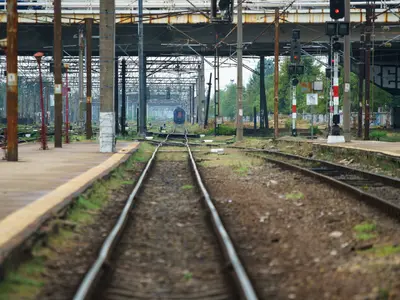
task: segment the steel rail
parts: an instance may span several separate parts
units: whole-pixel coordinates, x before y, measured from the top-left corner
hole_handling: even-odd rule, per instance
[[[115,225],[101,247],[98,257],[86,274],[77,291],[74,296],[73,300],[83,300],[88,298],[91,294],[98,279],[103,266],[107,261],[119,237],[123,231],[128,218],[128,214],[132,207],[134,199],[137,193],[141,187],[160,147],[168,143],[169,133],[164,141],[160,142],[154,151],[128,199]],[[196,176],[197,182],[203,194],[207,206],[211,213],[211,220],[214,226],[215,232],[233,269],[240,293],[243,295],[244,299],[251,300],[258,300],[256,294],[243,266],[240,261],[232,242],[226,230],[223,226],[222,222],[214,205],[202,181],[190,148],[187,136],[188,132],[185,128],[184,135],[185,142],[183,144],[187,149],[193,170]]]
[[[226,230],[223,225],[216,208],[213,203],[209,194],[202,181],[200,174],[198,170],[190,148],[188,144],[188,140],[186,137],[186,145],[189,155],[192,167],[195,173],[197,182],[203,194],[205,202],[210,212],[215,231],[218,237],[230,263],[234,271],[235,277],[241,293],[244,298],[249,300],[253,300],[258,299],[254,289],[242,264],[238,256],[231,240]]]
[[[148,162],[132,192],[129,197],[127,202],[125,205],[121,214],[112,230],[104,242],[100,250],[98,257],[89,270],[86,274],[77,291],[73,299],[76,300],[82,300],[87,299],[92,290],[100,272],[102,268],[110,254],[112,249],[115,245],[117,239],[121,234],[125,226],[128,216],[130,210],[133,204],[134,199],[137,193],[141,187],[144,180],[152,164],[158,150],[168,138],[168,135],[164,142],[159,143]]]
[[[381,198],[365,192],[355,187],[344,182],[338,180],[326,175],[321,174],[310,169],[293,164],[280,160],[275,159],[259,155],[255,156],[259,158],[272,163],[278,165],[283,168],[300,172],[304,174],[321,180],[333,185],[346,191],[357,197],[362,201],[370,205],[375,207],[388,215],[396,218],[400,218],[400,206]]]
[[[400,187],[400,179],[384,175],[374,173],[357,169],[331,162],[323,160],[304,157],[299,155],[291,154],[278,151],[273,151],[264,149],[246,148],[250,150],[249,152],[255,152],[266,153],[283,157],[300,160],[308,162],[312,162],[322,164],[326,166],[338,169],[342,171],[349,172],[357,175],[363,177],[370,179],[368,180],[378,181],[384,183],[393,187]],[[234,148],[236,147],[231,147]]]

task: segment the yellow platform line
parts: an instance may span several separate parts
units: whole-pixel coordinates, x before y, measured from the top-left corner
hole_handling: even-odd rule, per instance
[[[9,215],[0,222],[0,264],[14,248],[18,246],[47,220],[52,216],[63,208],[70,204],[72,200],[88,188],[97,180],[102,178],[128,159],[130,155],[137,147],[140,143],[133,143],[114,154],[102,163],[77,176],[66,183],[58,187],[44,196]]]

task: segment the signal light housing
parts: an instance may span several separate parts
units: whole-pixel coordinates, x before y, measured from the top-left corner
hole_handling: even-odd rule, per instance
[[[343,18],[344,18],[345,4],[344,0],[330,0],[330,17],[335,20],[337,20]]]
[[[301,59],[301,46],[298,40],[292,40],[291,47],[291,62],[294,63],[300,63]]]

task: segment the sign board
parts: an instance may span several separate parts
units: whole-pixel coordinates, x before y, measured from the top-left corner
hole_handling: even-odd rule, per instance
[[[50,107],[52,107],[53,106],[54,108],[54,95],[50,95]]]
[[[217,125],[219,125],[223,124],[223,121],[222,123],[223,119],[222,117],[217,117],[216,120]]]
[[[307,105],[318,105],[318,94],[307,94],[307,100],[306,98]]]
[[[312,90],[312,86],[311,82],[300,82],[300,84],[302,92],[311,92]]]
[[[316,91],[323,91],[323,82],[321,81],[316,81],[314,82],[313,83],[313,90]]]

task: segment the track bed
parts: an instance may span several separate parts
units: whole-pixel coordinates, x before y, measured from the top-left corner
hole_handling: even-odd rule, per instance
[[[223,257],[212,229],[205,217],[206,211],[202,205],[201,196],[192,177],[187,153],[160,153],[157,157],[151,173],[143,185],[141,191],[137,197],[135,207],[131,210],[129,219],[123,234],[112,257],[112,270],[103,276],[102,283],[94,299],[235,299],[227,273],[223,265]]]

